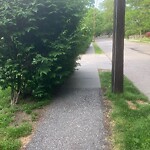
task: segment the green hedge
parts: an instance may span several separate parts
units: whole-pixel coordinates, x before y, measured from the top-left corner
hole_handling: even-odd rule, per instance
[[[72,73],[76,64],[76,59],[80,51],[80,41],[84,39],[79,35],[82,35],[81,25],[81,21],[87,9],[87,0],[75,0],[77,1],[68,0],[10,0],[0,1],[0,85],[4,88],[11,87],[12,91],[11,95],[14,102],[17,100],[19,95],[29,95],[41,98],[51,93],[54,88],[58,85],[63,83],[65,79]],[[85,42],[86,48],[89,43],[89,40],[87,45]]]

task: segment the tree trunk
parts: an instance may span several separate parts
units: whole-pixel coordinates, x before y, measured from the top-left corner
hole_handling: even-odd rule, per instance
[[[11,105],[13,105],[17,104],[19,97],[20,93],[20,89],[19,91],[15,91],[13,87],[11,90]]]

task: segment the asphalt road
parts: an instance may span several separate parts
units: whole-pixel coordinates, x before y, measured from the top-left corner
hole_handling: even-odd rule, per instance
[[[135,86],[147,96],[149,96],[148,97],[150,101],[150,44],[134,42],[131,42],[127,40],[125,40],[124,53],[124,73],[135,85]],[[97,43],[109,58],[111,61],[112,55],[112,39],[97,39],[96,41]]]

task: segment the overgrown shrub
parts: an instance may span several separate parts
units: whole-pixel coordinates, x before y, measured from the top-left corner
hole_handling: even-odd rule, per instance
[[[23,95],[29,95],[41,98],[50,94],[55,87],[63,82],[71,73],[76,65],[76,58],[80,52],[79,48],[80,34],[79,28],[81,20],[84,14],[86,9],[87,0],[73,0],[75,1],[69,0],[12,0],[7,0],[3,1],[0,1],[0,84],[4,89],[11,86],[11,95],[12,103],[16,103],[20,94]]]

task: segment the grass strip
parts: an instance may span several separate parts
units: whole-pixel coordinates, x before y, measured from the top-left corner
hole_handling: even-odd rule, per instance
[[[112,124],[113,124],[112,129],[113,134],[112,139],[114,147],[115,150],[117,149],[122,150],[149,150],[150,148],[150,103],[147,98],[147,97],[140,93],[138,89],[125,77],[124,82],[124,93],[122,94],[113,94],[111,91],[111,73],[109,72],[101,72],[100,75],[102,90],[103,90],[105,99],[109,100],[112,104],[112,108],[111,113],[110,115]]]
[[[137,39],[139,38],[135,39],[129,39],[129,41],[137,42],[144,43],[150,43],[150,38],[148,38],[144,37],[146,38],[141,38]]]
[[[99,46],[94,42],[93,43],[93,44],[95,51],[96,54],[102,54],[103,52]]]

